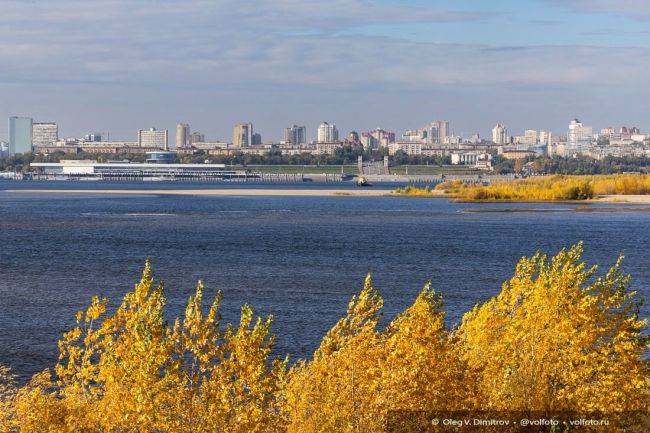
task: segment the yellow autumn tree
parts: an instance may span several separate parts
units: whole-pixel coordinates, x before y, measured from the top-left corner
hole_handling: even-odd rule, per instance
[[[379,431],[372,417],[376,415],[378,403],[374,397],[381,373],[381,362],[382,350],[380,337],[376,328],[381,316],[383,300],[377,291],[372,288],[369,274],[359,295],[353,297],[349,304],[346,317],[338,321],[326,335],[310,362],[299,362],[291,371],[286,391],[287,397],[286,409],[289,420],[288,432],[370,432]]]
[[[287,415],[290,419],[288,432],[385,432],[388,413],[394,410],[425,410],[458,409],[470,407],[472,391],[467,392],[467,385],[472,383],[471,376],[454,346],[453,339],[444,326],[444,314],[441,297],[427,285],[411,306],[384,329],[378,330],[383,300],[373,288],[368,275],[361,293],[351,299],[346,317],[340,320],[328,333],[311,361],[299,363],[291,370],[287,387]]]
[[[446,329],[442,296],[434,291],[428,283],[411,306],[397,317],[383,332],[385,357],[381,369],[382,375],[381,379],[382,389],[381,396],[385,410],[408,410],[443,411],[468,409],[475,406],[474,384],[477,377],[468,367],[462,356],[462,348],[457,343],[457,338]]]
[[[642,334],[647,322],[639,319],[635,293],[629,290],[629,277],[621,273],[621,258],[603,275],[596,279],[596,267],[588,268],[581,260],[583,248],[581,243],[563,250],[551,259],[540,253],[520,260],[513,277],[505,283],[499,295],[465,315],[458,333],[470,367],[481,375],[477,385],[481,398],[480,409],[553,411],[562,410],[599,411],[607,413],[648,409],[647,379],[649,366],[642,360],[648,341]]]
[[[60,432],[207,432],[220,431],[243,432],[273,432],[282,430],[281,392],[286,360],[268,362],[274,338],[270,337],[271,318],[254,320],[253,310],[243,306],[240,325],[219,330],[218,295],[206,317],[202,311],[202,284],[189,300],[183,321],[178,320],[170,328],[164,318],[165,297],[162,284],[154,285],[148,261],[141,280],[112,316],[106,316],[106,301],[94,298],[88,310],[77,314],[78,326],[66,334],[60,344],[60,359],[55,371],[55,381],[46,373],[35,376],[31,383],[19,391],[12,408],[11,421],[14,429],[21,432],[55,431]]]

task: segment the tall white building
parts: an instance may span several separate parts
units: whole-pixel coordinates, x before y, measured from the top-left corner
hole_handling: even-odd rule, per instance
[[[58,125],[55,123],[32,123],[32,138],[34,146],[50,146],[58,141]]]
[[[168,151],[168,130],[156,130],[155,128],[151,128],[147,130],[138,130],[138,147],[145,147],[160,148]]]
[[[253,123],[247,123],[239,124],[234,127],[233,134],[233,146],[238,147],[245,147],[253,145]]]
[[[507,144],[508,142],[507,128],[503,124],[498,123],[492,130],[492,142],[496,144],[503,145]]]
[[[430,124],[428,128],[427,141],[430,144],[444,144],[448,142],[449,130],[449,121],[435,121]]]
[[[585,126],[578,119],[574,119],[570,122],[567,137],[567,141],[566,150],[567,154],[586,153],[590,147],[593,137],[593,131],[591,126]]]
[[[176,140],[175,142],[176,148],[185,148],[191,146],[190,137],[190,129],[189,124],[185,123],[179,123],[176,128]]]
[[[324,122],[318,127],[317,134],[317,143],[331,143],[338,142],[339,138],[337,129],[335,124],[329,124],[328,122]]]

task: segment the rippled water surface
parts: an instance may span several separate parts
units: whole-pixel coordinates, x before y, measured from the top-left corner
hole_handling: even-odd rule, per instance
[[[625,270],[633,275],[633,285],[646,299],[650,298],[649,212],[637,210],[621,212],[573,212],[574,205],[488,205],[454,204],[445,200],[384,197],[215,197],[32,193],[2,191],[6,189],[75,187],[71,184],[2,182],[0,186],[0,364],[9,365],[24,378],[55,363],[57,351],[56,344],[63,332],[74,325],[74,312],[87,306],[92,295],[107,296],[113,309],[138,279],[144,260],[151,256],[156,277],[165,280],[170,318],[182,313],[184,304],[201,278],[209,295],[222,288],[224,319],[236,322],[241,303],[250,303],[258,313],[275,315],[274,329],[278,337],[277,352],[295,358],[309,356],[329,327],[344,314],[349,297],[359,290],[366,272],[372,272],[375,285],[384,296],[387,320],[409,305],[427,280],[444,293],[449,325],[457,324],[464,311],[498,293],[501,283],[511,275],[518,258],[541,249],[550,252],[584,239],[588,262],[610,266],[619,254],[626,254]],[[470,212],[466,210],[517,208],[526,212]],[[93,188],[116,188],[116,184],[93,184]],[[648,305],[641,313],[648,318]],[[142,184],[120,187],[142,188]],[[154,189],[168,186],[156,184]]]

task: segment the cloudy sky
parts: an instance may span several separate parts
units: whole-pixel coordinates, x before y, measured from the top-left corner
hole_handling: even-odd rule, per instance
[[[173,129],[182,120],[211,139],[231,140],[233,124],[251,120],[266,141],[279,140],[284,126],[305,124],[312,139],[320,121],[335,122],[343,133],[381,127],[401,133],[405,129],[419,127],[435,119],[448,119],[455,134],[488,136],[495,122],[505,123],[514,135],[526,129],[550,129],[557,133],[564,132],[570,119],[576,116],[596,128],[626,125],[650,130],[650,1],[642,0],[95,0],[1,0],[0,7],[0,118],[24,114],[38,121],[57,121],[61,137],[74,137],[90,132],[110,132],[110,139],[135,140],[137,128]],[[0,123],[0,139],[6,138],[6,120]]]

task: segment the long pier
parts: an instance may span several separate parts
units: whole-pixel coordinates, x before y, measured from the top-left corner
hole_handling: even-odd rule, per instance
[[[145,181],[166,181],[189,182],[246,182],[279,183],[297,183],[306,181],[305,176],[301,173],[261,173],[239,172],[214,172],[200,171],[193,173],[189,172],[185,172],[158,174],[151,174],[139,172],[113,172],[108,171],[99,173],[77,174],[33,173],[27,180],[66,180],[89,181],[128,181],[132,182]]]

